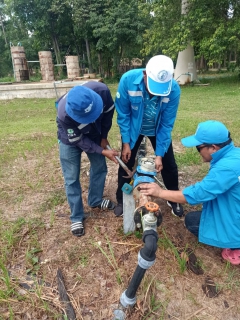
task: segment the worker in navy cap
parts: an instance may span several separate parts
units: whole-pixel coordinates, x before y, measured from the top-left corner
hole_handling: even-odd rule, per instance
[[[109,143],[107,137],[112,124],[112,120],[114,111],[114,103],[109,90],[107,86],[101,82],[91,81],[81,86],[75,86],[65,95],[57,101],[57,107],[58,113],[57,118],[60,160],[65,183],[66,196],[70,207],[71,213],[70,217],[71,223],[71,231],[73,235],[79,237],[85,234],[83,221],[85,217],[82,200],[82,191],[80,182],[81,162],[82,152],[85,152],[90,162],[90,179],[88,191],[88,205],[94,208],[98,208],[102,210],[114,210],[115,204],[109,199],[103,199],[103,193],[107,171],[107,167],[105,157],[117,163],[115,156],[119,154],[114,150],[107,150],[106,147]]]
[[[141,185],[141,192],[145,194],[159,197],[166,200],[195,205],[202,204],[202,210],[188,213],[185,218],[185,225],[190,232],[197,236],[200,242],[213,246],[223,248],[222,253],[222,257],[234,265],[240,265],[240,148],[234,146],[228,130],[224,124],[218,121],[213,120],[209,120],[198,124],[195,134],[182,139],[182,144],[186,147],[196,147],[204,162],[210,162],[210,168],[208,173],[201,181],[187,187],[181,191],[164,190],[154,183]]]

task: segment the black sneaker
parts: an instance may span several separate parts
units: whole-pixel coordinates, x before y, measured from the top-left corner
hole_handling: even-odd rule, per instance
[[[85,233],[83,224],[80,220],[80,222],[76,222],[72,223],[71,227],[71,231],[74,236],[80,237],[84,235]]]
[[[167,205],[172,208],[172,214],[175,216],[180,217],[180,218],[184,216],[183,209],[182,205],[178,203],[167,201]]]
[[[118,203],[114,210],[114,215],[115,213],[116,217],[120,217],[123,216],[123,204],[122,203]]]
[[[101,203],[97,206],[92,208],[98,208],[102,210],[112,210],[114,209],[116,205],[111,200],[107,199],[103,199]]]

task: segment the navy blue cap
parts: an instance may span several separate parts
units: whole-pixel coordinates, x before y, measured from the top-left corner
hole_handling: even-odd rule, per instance
[[[67,100],[65,108],[67,114],[74,120],[79,123],[87,124],[95,121],[99,117],[102,112],[103,108],[103,102],[101,98],[97,93],[90,89],[86,87],[82,86],[74,86],[68,93],[66,99]]]

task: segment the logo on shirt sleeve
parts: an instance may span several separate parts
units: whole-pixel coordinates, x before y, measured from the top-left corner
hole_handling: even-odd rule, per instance
[[[67,131],[68,137],[72,137],[75,136],[74,130],[72,129],[67,129]]]

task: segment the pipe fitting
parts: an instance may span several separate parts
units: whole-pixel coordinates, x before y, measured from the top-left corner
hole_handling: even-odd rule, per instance
[[[128,298],[126,295],[126,291],[128,290],[125,290],[122,294],[120,298],[120,302],[123,307],[125,308],[132,307],[134,304],[135,306],[136,300],[136,296],[133,298]]]
[[[114,309],[114,316],[113,320],[124,320],[126,319],[126,315],[124,311],[120,309],[116,309],[115,311]]]
[[[144,247],[140,250],[141,256],[144,260],[151,261],[155,260],[156,256],[157,246],[158,237],[157,233],[153,230],[148,230],[144,232],[143,237],[143,242],[145,243]]]
[[[155,259],[151,261],[148,261],[146,260],[142,257],[140,251],[138,254],[138,264],[141,268],[146,270],[150,268],[155,262]]]

